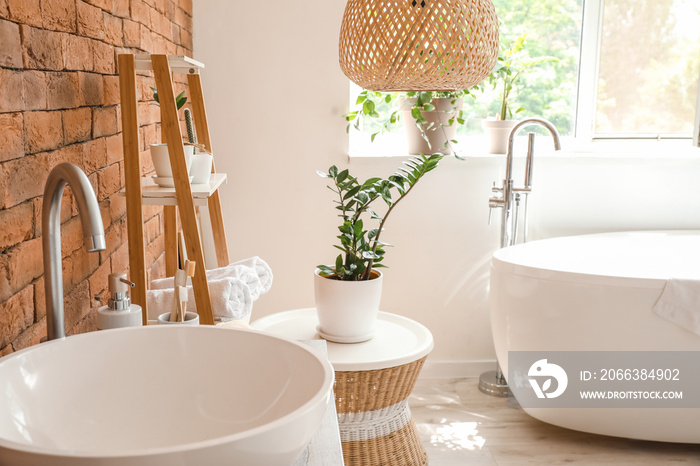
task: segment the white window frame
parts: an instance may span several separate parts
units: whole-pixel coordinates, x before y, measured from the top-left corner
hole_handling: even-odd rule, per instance
[[[604,0],[583,0],[583,10],[579,72],[576,119],[574,133],[577,142],[583,144],[598,140],[663,139],[675,139],[688,140],[689,136],[667,135],[619,135],[601,136],[595,134],[595,117],[597,100],[599,65],[603,20]],[[698,135],[700,128],[700,75],[699,73],[695,121],[692,134],[693,146],[699,146]]]

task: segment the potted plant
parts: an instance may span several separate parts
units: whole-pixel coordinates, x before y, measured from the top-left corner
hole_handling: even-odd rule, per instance
[[[448,91],[395,92],[391,93],[364,90],[360,93],[356,102],[357,108],[345,115],[348,125],[348,131],[352,127],[360,131],[363,124],[369,126],[372,142],[378,134],[392,130],[398,126],[403,119],[407,137],[409,154],[453,154],[457,124],[465,124],[462,109],[464,99],[475,87],[468,90]]]
[[[166,143],[159,144],[151,144],[150,147],[152,161],[156,172],[156,176],[154,180],[157,184],[168,187],[172,187],[173,183],[168,148]],[[193,155],[195,151],[195,145],[191,115],[188,109],[185,109],[185,116],[188,133],[188,143],[185,143],[185,153],[186,165],[189,171],[191,167]],[[184,106],[187,101],[184,91],[179,94],[175,97],[176,106],[178,111]],[[153,97],[156,103],[159,104],[159,96],[156,88],[150,87],[153,93]]]
[[[335,166],[331,166],[327,173],[318,171],[319,175],[333,181],[328,187],[338,196],[334,202],[342,222],[338,228],[340,244],[334,246],[341,251],[333,265],[319,265],[315,272],[314,282],[316,305],[319,321],[319,335],[331,341],[350,343],[371,339],[381,297],[382,273],[378,269],[385,266],[381,263],[384,258],[386,243],[380,240],[386,221],[393,210],[413,189],[423,176],[437,167],[443,154],[414,156],[387,179],[371,178],[363,182],[352,176],[347,169],[341,171]],[[380,199],[386,204],[386,210],[381,216],[373,209],[374,203]],[[377,223],[376,228],[369,228],[366,223],[367,219]]]
[[[489,139],[489,152],[499,154],[506,153],[509,134],[518,121],[512,118],[526,109],[520,107],[513,111],[511,97],[516,85],[520,82],[524,72],[535,66],[549,62],[557,62],[557,58],[548,56],[532,58],[525,52],[526,34],[517,38],[511,46],[503,51],[498,58],[497,63],[487,79],[494,89],[500,89],[500,109],[495,118],[486,119],[482,121],[482,126]]]

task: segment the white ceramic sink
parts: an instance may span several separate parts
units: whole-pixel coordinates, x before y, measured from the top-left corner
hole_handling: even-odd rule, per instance
[[[200,326],[196,327],[153,326],[90,333],[44,343],[0,358],[0,465],[31,465],[71,466],[86,465],[197,465],[287,466],[301,453],[316,431],[328,404],[333,380],[333,370],[328,361],[303,344],[255,331]]]

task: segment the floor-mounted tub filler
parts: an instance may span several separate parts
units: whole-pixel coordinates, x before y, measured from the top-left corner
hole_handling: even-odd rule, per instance
[[[498,250],[492,259],[490,293],[492,328],[497,357],[507,378],[509,374],[509,360],[516,352],[533,351],[562,352],[646,352],[650,356],[664,352],[700,352],[700,336],[658,315],[654,308],[670,278],[700,279],[700,231],[642,231],[597,234],[539,240]],[[700,443],[700,405],[665,404],[679,408],[656,407],[554,408],[522,406],[529,415],[548,423],[580,431],[630,438],[671,442]],[[664,369],[662,376],[679,377],[687,386],[689,373],[673,372],[674,367],[640,367],[638,358],[634,367],[598,367],[585,374],[569,374],[569,386],[573,379],[610,377],[608,370],[616,369],[618,377],[640,378],[641,370],[647,380],[651,370]],[[696,380],[685,394],[688,402],[700,392],[700,383]],[[507,379],[511,389],[514,381]]]

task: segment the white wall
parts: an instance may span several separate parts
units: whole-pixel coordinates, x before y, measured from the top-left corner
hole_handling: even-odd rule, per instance
[[[357,177],[388,176],[400,163],[394,158],[348,160],[344,114],[348,105],[348,82],[338,67],[337,40],[344,4],[341,0],[282,1],[198,0],[194,2],[194,57],[206,64],[203,79],[218,172],[228,172],[229,180],[222,192],[229,246],[233,260],[257,255],[268,261],[275,275],[273,289],[255,304],[253,319],[282,310],[313,306],[313,269],[317,264],[330,262],[335,256],[336,219],[330,192],[314,170],[326,170],[330,165],[349,166]],[[478,156],[462,162],[450,158],[419,184],[388,221],[384,239],[396,246],[387,253],[382,308],[420,321],[432,331],[437,344],[430,358],[433,373],[476,375],[494,360],[488,312],[488,279],[490,255],[498,246],[498,215],[492,227],[487,225],[490,184],[503,178],[504,156]],[[531,239],[614,230],[666,228],[700,228],[700,150],[692,156],[637,157],[633,156],[589,157],[571,155],[538,157],[535,166],[535,189],[530,206]],[[542,138],[537,149],[543,152],[551,144]]]

